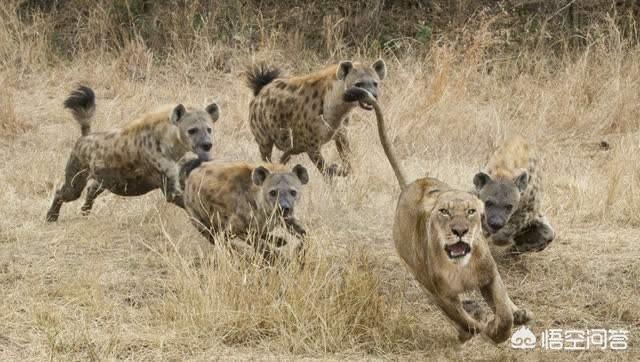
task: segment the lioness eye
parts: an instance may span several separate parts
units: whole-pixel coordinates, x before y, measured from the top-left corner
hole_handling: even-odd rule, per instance
[[[468,209],[467,212],[469,216],[474,215],[476,212],[476,210],[474,209]]]
[[[446,209],[443,208],[439,210],[440,213],[445,216],[449,216],[449,211]]]
[[[187,131],[189,135],[193,135],[197,133],[197,129],[196,128],[192,128]]]
[[[272,197],[276,197],[277,195],[277,190],[271,190],[269,193],[270,196]]]

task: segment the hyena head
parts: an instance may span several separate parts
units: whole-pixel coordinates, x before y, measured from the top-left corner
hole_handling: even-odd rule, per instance
[[[213,136],[213,131],[212,127],[219,117],[219,106],[215,103],[211,103],[203,110],[188,110],[181,104],[177,105],[171,112],[170,119],[173,124],[178,127],[181,139],[189,149],[197,155],[200,160],[207,161],[210,157],[209,153],[212,148]]]
[[[294,210],[296,202],[299,200],[301,186],[308,183],[309,179],[307,170],[302,165],[297,165],[290,171],[280,171],[272,172],[261,166],[255,168],[252,173],[252,180],[254,184],[260,187],[258,199],[258,207],[266,213],[269,214],[274,211],[286,220],[294,218]]]
[[[369,66],[358,63],[354,63],[350,61],[341,61],[337,67],[336,76],[339,81],[343,81],[345,90],[354,87],[366,90],[373,95],[373,97],[377,99],[378,95],[378,83],[386,77],[386,66],[383,60],[379,59]],[[366,103],[359,101],[359,106],[366,110],[371,110],[373,107]]]
[[[478,197],[481,199],[485,206],[485,217],[483,221],[483,226],[486,231],[491,234],[495,233],[503,227],[509,220],[518,207],[522,193],[527,187],[529,180],[529,174],[525,171],[512,178],[502,177],[491,178],[488,174],[481,172],[475,175],[473,180]]]

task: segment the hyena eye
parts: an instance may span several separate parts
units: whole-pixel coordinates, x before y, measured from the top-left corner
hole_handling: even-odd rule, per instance
[[[476,210],[474,209],[468,209],[467,212],[468,215],[471,216],[475,214],[476,212]]]
[[[373,85],[374,87],[378,87],[378,82],[375,82],[374,80]]]
[[[270,196],[272,197],[276,197],[278,192],[276,191],[278,190],[271,190],[269,193]]]
[[[290,190],[290,194],[292,197],[296,197],[297,195],[297,191],[295,190]]]
[[[362,82],[357,82],[356,84],[355,82],[355,87],[359,88],[363,88],[364,87],[364,83]]]
[[[513,210],[513,205],[506,205],[505,207],[508,212],[511,212],[512,208]]]
[[[187,131],[189,135],[194,135],[196,134],[198,130],[196,128],[192,128]]]
[[[440,214],[444,215],[445,216],[450,216],[450,214],[448,210],[444,208],[440,209],[439,210]]]
[[[490,207],[494,206],[494,203],[491,201],[486,201],[485,204],[486,207]]]
[[[208,127],[207,129],[207,133],[211,134],[212,132],[212,128]]]

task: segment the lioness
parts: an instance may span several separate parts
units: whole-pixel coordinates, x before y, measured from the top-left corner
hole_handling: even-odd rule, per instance
[[[479,332],[498,344],[509,338],[512,325],[524,324],[533,318],[528,310],[518,308],[509,298],[482,232],[483,203],[471,193],[453,189],[437,179],[426,177],[407,185],[406,178],[399,166],[387,139],[382,112],[375,98],[363,89],[351,88],[343,94],[347,101],[359,100],[371,105],[375,109],[381,142],[402,190],[397,206],[393,229],[393,238],[397,252],[414,276],[457,329],[459,340],[463,342]],[[484,298],[494,312],[494,318],[487,323],[472,317],[468,312],[479,308],[477,304],[461,302],[459,294],[476,289],[480,289]]]

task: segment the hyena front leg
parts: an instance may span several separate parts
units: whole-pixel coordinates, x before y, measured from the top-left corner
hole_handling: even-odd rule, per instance
[[[552,242],[555,237],[555,233],[545,216],[540,216],[534,220],[531,224],[518,233],[514,238],[514,243],[513,252],[520,253],[543,250]]]
[[[343,127],[335,134],[335,141],[337,150],[342,162],[342,169],[337,172],[337,176],[347,176],[351,171],[351,164],[350,160],[351,150],[349,142],[347,135],[347,131],[345,127]]]
[[[168,159],[161,159],[156,162],[157,171],[162,175],[162,183],[161,188],[167,201],[176,205],[184,209],[184,203],[182,193],[179,182],[179,170],[176,162]]]

